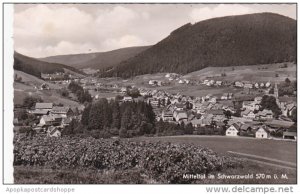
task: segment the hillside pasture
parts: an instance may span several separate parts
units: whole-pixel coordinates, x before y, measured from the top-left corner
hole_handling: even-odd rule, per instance
[[[290,63],[279,63],[275,64],[268,64],[248,66],[240,66],[218,67],[208,67],[201,70],[197,71],[187,74],[183,77],[187,79],[194,79],[199,80],[210,79],[214,79],[224,81],[239,81],[268,82],[266,81],[277,82],[284,81],[287,77],[291,80],[296,80],[296,68],[297,68],[296,64]],[[287,64],[287,68],[282,68],[283,64]],[[226,76],[222,77],[221,74],[226,73]],[[278,73],[278,77],[274,76]]]

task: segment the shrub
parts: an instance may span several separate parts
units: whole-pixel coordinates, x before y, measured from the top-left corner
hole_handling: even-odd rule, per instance
[[[219,171],[228,168],[234,168],[242,165],[239,159],[218,155],[209,149],[197,146],[184,144],[178,145],[158,142],[154,143],[144,142],[132,142],[125,140],[106,140],[102,139],[70,137],[54,138],[37,137],[33,138],[26,137],[14,142],[14,165],[28,165],[45,166],[59,169],[69,167],[80,167],[103,170],[125,170],[137,168],[143,169],[146,175],[160,183],[192,183],[197,180],[187,179],[183,179],[183,174],[187,173],[198,174],[207,174]]]

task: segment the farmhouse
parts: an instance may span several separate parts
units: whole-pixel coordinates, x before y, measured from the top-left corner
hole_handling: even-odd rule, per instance
[[[233,124],[227,128],[226,132],[226,136],[238,136],[239,131],[240,127],[235,123]]]
[[[53,107],[53,103],[36,103],[35,108],[35,110],[46,110],[51,111]]]
[[[184,104],[180,103],[176,103],[174,107],[174,108],[176,111],[180,111],[184,110],[185,106]]]
[[[173,116],[177,122],[187,121],[188,117],[186,112],[184,111],[174,111]]]
[[[51,110],[51,114],[61,116],[63,118],[65,118],[73,115],[73,110],[69,107],[60,107],[56,106]]]
[[[130,96],[124,96],[123,98],[123,102],[132,102],[133,100],[134,99]]]
[[[270,131],[264,126],[260,126],[257,130],[255,134],[255,138],[259,138],[266,139],[270,137]]]
[[[162,120],[165,121],[173,121],[173,115],[171,111],[165,110],[162,112]]]
[[[256,115],[255,118],[257,119],[268,120],[273,119],[273,112],[270,110],[264,109],[263,111],[259,111]]]
[[[223,82],[221,81],[216,81],[215,85],[217,86],[221,86]]]
[[[47,126],[60,125],[62,120],[62,117],[54,115],[45,115],[43,116],[42,116],[38,125],[39,126]]]
[[[48,115],[50,111],[48,110],[34,110],[29,113],[31,113],[35,115],[35,116],[39,116]]]
[[[257,102],[253,101],[243,101],[242,108],[244,109],[248,109],[252,111],[257,110],[260,108],[259,104]]]
[[[255,117],[255,115],[252,110],[247,109],[241,112],[241,116],[244,118],[250,119],[254,119]]]
[[[244,88],[249,88],[249,89],[253,88],[253,84],[249,82],[246,82],[245,80],[244,84]]]
[[[235,82],[235,86],[238,87],[244,87],[244,84],[241,82],[237,82],[239,81]]]

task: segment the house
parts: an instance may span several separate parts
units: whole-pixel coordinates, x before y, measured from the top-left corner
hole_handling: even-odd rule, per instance
[[[49,90],[50,88],[48,84],[44,83],[42,85],[41,83],[40,90]]]
[[[43,115],[41,118],[39,123],[38,126],[52,126],[56,125],[56,126],[61,124],[62,118],[62,117],[55,115]]]
[[[268,120],[273,119],[273,112],[270,110],[264,109],[263,111],[259,111],[256,115],[255,118],[257,119]]]
[[[256,83],[255,82],[254,87],[258,89],[259,87],[259,83]]]
[[[286,131],[288,132],[283,132],[283,139],[292,139],[297,140],[297,132],[290,132]]]
[[[211,124],[211,119],[207,118],[203,118],[199,119],[195,119],[190,121],[190,122],[192,125],[192,126],[196,128],[199,127],[207,126]]]
[[[186,107],[187,106],[181,103],[176,103],[174,107],[174,110],[179,111],[183,111]]]
[[[257,110],[259,110],[260,106],[260,105],[256,103],[258,102],[252,101],[243,101],[242,106],[243,109],[248,109],[252,111]]]
[[[265,84],[264,83],[260,83],[260,88],[266,87],[265,86]]]
[[[162,120],[165,121],[173,121],[173,113],[172,112],[168,110],[164,110],[162,113]]]
[[[221,81],[216,81],[215,85],[217,86],[221,86],[223,82]]]
[[[53,103],[36,103],[35,106],[35,110],[46,110],[51,111],[53,107]]]
[[[266,139],[270,137],[270,131],[264,126],[260,126],[255,133],[255,138],[257,138]]]
[[[193,119],[195,120],[191,120],[190,122],[194,128],[201,127],[202,125],[202,120],[204,119]]]
[[[149,85],[155,85],[156,83],[156,81],[154,80],[149,80],[148,84],[149,82]]]
[[[68,118],[63,118],[61,124],[63,126],[68,126],[71,122],[73,119],[70,117],[66,117]]]
[[[244,88],[247,88],[252,89],[253,88],[253,84],[249,82],[244,82]]]
[[[51,109],[51,114],[55,115],[59,115],[63,118],[70,117],[68,116],[73,116],[73,110],[69,107],[62,107],[54,106],[52,110]]]
[[[221,100],[228,100],[229,98],[229,94],[228,93],[224,93],[221,97]]]
[[[48,110],[34,110],[29,113],[31,113],[35,115],[36,116],[40,116],[47,115],[51,112]]]
[[[206,114],[211,114],[215,116],[218,116],[216,115],[220,116],[224,116],[224,111],[221,109],[214,109],[206,111],[208,113]]]
[[[186,112],[184,111],[174,111],[173,116],[177,122],[183,122],[188,120],[188,116]]]
[[[268,81],[265,85],[266,88],[269,88],[271,85],[270,81],[269,83]]]
[[[183,84],[185,82],[183,80],[179,80],[178,82],[179,84]]]
[[[121,93],[126,93],[127,92],[127,88],[125,87],[123,87],[120,89]]]
[[[248,132],[252,131],[252,127],[248,124],[242,124],[240,127],[240,131],[247,132]]]
[[[125,102],[132,102],[133,100],[134,99],[130,96],[124,96],[122,101]]]
[[[244,84],[242,82],[236,81],[234,85],[237,87],[244,87]]]
[[[235,123],[231,125],[227,128],[226,132],[226,136],[238,136],[238,135],[240,128],[236,123]]]
[[[160,100],[159,100],[155,98],[150,98],[149,100],[148,98],[148,103],[150,103],[152,107],[159,107],[160,105]]]
[[[217,101],[217,98],[214,96],[210,98],[209,102],[214,103],[218,102]]]
[[[52,137],[60,137],[61,135],[61,134],[60,130],[56,127],[50,126],[52,127],[49,127],[47,132],[47,136]]]

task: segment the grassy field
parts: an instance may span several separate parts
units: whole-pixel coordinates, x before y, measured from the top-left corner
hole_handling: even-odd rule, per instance
[[[67,98],[62,97],[58,92],[58,90],[37,90],[30,86],[19,83],[14,83],[14,104],[22,104],[24,99],[26,96],[30,96],[41,97],[44,102],[62,103],[63,104],[66,106],[74,107],[78,107],[79,105],[79,103],[75,101],[71,100]]]
[[[292,142],[275,140],[267,140],[269,139],[262,140],[253,138],[241,137],[214,136],[213,136],[180,136],[158,137],[140,137],[133,140],[140,141],[155,141],[168,142],[180,144],[192,144],[210,148],[211,149],[218,153],[229,155],[228,151],[240,152],[243,153],[250,154],[267,157],[289,162],[296,163],[297,158],[296,153],[297,146],[296,142]]]
[[[284,81],[287,77],[291,80],[296,80],[296,65],[291,63],[285,63],[288,65],[287,68],[281,68],[284,63],[279,63],[277,64],[256,65],[250,66],[245,66],[223,67],[211,67],[205,68],[201,70],[190,73],[184,76],[184,78],[193,79],[201,79],[212,78],[214,77],[219,80],[234,81],[242,81],[240,80],[249,81],[254,81],[265,82],[269,81],[274,82]],[[227,75],[224,77],[220,77],[221,73],[225,73]],[[278,74],[278,77],[275,77],[275,74]]]

